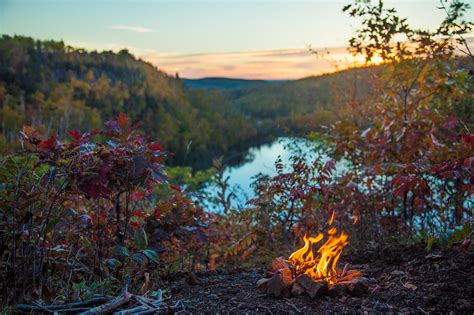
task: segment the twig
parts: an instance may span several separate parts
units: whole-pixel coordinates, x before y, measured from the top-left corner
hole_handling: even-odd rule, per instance
[[[160,308],[156,308],[154,309],[150,309],[142,311],[135,313],[133,314],[139,315],[144,314],[155,313],[160,310]]]
[[[345,264],[340,277],[342,278],[343,277],[346,275],[348,266],[348,263]]]
[[[59,313],[69,313],[73,312],[74,313],[83,312],[89,310],[89,307],[75,307],[77,308],[72,308],[62,309],[54,310],[53,312],[54,314]]]
[[[287,305],[292,307],[295,311],[296,313],[300,313],[301,315],[302,311],[299,309],[292,303],[286,298],[285,297],[285,301]]]
[[[144,306],[145,306],[148,308],[156,308],[161,302],[162,301],[158,301],[158,303],[154,303],[145,298],[141,296],[134,295],[133,298],[135,300]]]
[[[80,314],[83,315],[95,315],[106,314],[111,312],[129,301],[132,296],[128,291],[126,286],[122,293],[107,303],[104,304],[91,309]]]
[[[112,313],[115,315],[122,315],[131,314],[145,310],[148,310],[149,308],[145,306],[141,305],[133,308],[123,310],[116,312]]]
[[[64,312],[70,309],[79,308],[92,305],[99,304],[110,301],[110,298],[104,297],[93,298],[88,300],[71,303],[67,304],[59,305],[43,305],[35,304],[31,305],[27,304],[20,304],[16,305],[16,309],[23,311],[47,311],[52,313],[55,311],[60,312]]]

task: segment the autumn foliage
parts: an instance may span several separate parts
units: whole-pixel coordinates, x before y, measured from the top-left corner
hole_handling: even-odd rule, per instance
[[[362,26],[350,43],[353,53],[364,55],[369,63],[375,55],[385,62],[373,71],[370,94],[363,100],[347,97],[337,105],[346,110],[336,123],[326,126],[319,149],[321,154],[313,161],[295,154],[288,166],[276,160],[277,176],[259,176],[254,184],[255,197],[240,209],[235,209],[221,158],[216,160],[211,183],[220,191],[213,205],[221,211],[210,211],[203,195],[193,190],[201,181],[188,174],[194,185],[172,182],[166,171],[165,159],[174,153],[165,151],[159,139],[153,139],[141,133],[141,125],[122,112],[104,124],[104,128],[87,131],[71,130],[45,135],[35,128],[24,126],[20,132],[20,150],[0,158],[0,293],[2,305],[39,299],[60,302],[89,297],[96,293],[116,293],[126,284],[136,293],[150,277],[157,282],[165,274],[191,270],[235,266],[247,261],[257,265],[298,248],[303,235],[315,235],[323,229],[334,213],[334,225],[348,231],[350,250],[367,247],[373,242],[386,243],[394,237],[397,241],[439,239],[457,228],[456,242],[468,249],[471,240],[474,197],[474,118],[473,114],[474,78],[468,67],[474,59],[472,55],[460,58],[457,48],[466,43],[461,36],[469,31],[470,23],[461,21],[467,5],[455,0],[446,11],[448,17],[433,31],[413,29],[391,9],[386,9],[381,0],[377,5],[364,1],[356,1],[343,9],[351,15],[362,19]],[[231,128],[238,130],[242,122]]]
[[[2,295],[7,302],[19,298],[51,298],[59,295],[66,299],[77,298],[87,293],[113,291],[122,285],[124,278],[152,266],[163,266],[162,262],[177,261],[201,246],[205,240],[206,216],[180,189],[168,185],[164,176],[163,161],[166,155],[158,142],[152,142],[139,132],[124,113],[120,113],[116,119],[106,122],[106,130],[97,129],[84,133],[73,130],[69,132],[70,142],[61,142],[56,134],[44,139],[32,128],[24,127],[21,134],[24,149],[19,155],[3,157],[0,171],[1,180],[6,186],[1,192],[2,223],[1,254],[6,266],[0,274],[3,283],[13,283],[11,287],[2,286]],[[102,143],[93,143],[92,138],[100,133],[106,140]],[[132,281],[136,282],[143,277],[142,273]],[[61,286],[56,285],[55,280],[61,279]]]

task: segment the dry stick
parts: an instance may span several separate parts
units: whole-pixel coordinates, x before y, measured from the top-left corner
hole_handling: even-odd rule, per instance
[[[128,302],[132,296],[127,290],[127,287],[125,287],[122,293],[107,303],[104,304],[91,309],[85,312],[79,314],[84,315],[97,315],[110,313],[112,311],[116,309],[122,305]]]
[[[286,304],[294,309],[296,313],[297,313],[301,314],[302,312],[301,310],[297,308],[294,304],[290,302],[288,298],[285,298],[285,300]]]
[[[155,308],[157,309],[152,309],[141,311],[133,314],[137,315],[146,314],[151,314],[149,313],[155,314],[158,310],[159,312],[160,308]]]
[[[135,307],[128,309],[123,310],[116,312],[114,312],[114,315],[120,315],[131,314],[142,311],[146,310],[150,309],[149,308],[142,305],[140,306]]]
[[[93,298],[89,300],[77,302],[61,305],[42,305],[44,306],[39,305],[17,304],[16,308],[23,311],[43,311],[47,310],[51,312],[56,311],[63,312],[71,308],[83,307],[106,302],[110,301],[110,298],[104,297],[96,297],[98,298]]]
[[[159,308],[159,306],[161,303],[161,301],[154,302],[150,301],[147,299],[141,296],[134,296],[134,299],[138,302],[143,306],[147,307],[147,309],[154,309]]]
[[[342,278],[346,275],[348,266],[348,263],[346,263],[343,269],[340,277]]]

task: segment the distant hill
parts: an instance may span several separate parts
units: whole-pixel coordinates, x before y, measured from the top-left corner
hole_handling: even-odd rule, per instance
[[[224,78],[220,78],[217,77],[213,78],[191,79],[182,79],[186,88],[193,89],[198,89],[221,90],[233,90],[246,88],[252,86],[261,86],[276,83],[283,82],[285,81],[273,80],[250,80],[242,79]]]
[[[184,87],[182,81],[159,70],[152,65],[136,58],[125,50],[115,53],[110,51],[100,52],[91,52],[66,46],[63,42],[35,40],[29,37],[3,35],[0,39],[0,148],[16,144],[18,132],[23,125],[33,125],[45,134],[57,133],[62,137],[67,137],[69,130],[86,130],[100,126],[106,121],[122,111],[131,117],[133,121],[143,121],[143,128],[150,137],[160,142],[172,153],[167,161],[172,164],[205,167],[210,165],[213,157],[220,156],[231,150],[240,150],[253,143],[258,136],[254,125],[228,101],[220,95],[190,91]]]
[[[214,78],[195,80],[184,85],[194,84],[193,88],[199,87],[208,91],[219,90],[229,102],[257,126],[260,133],[271,135],[303,135],[310,131],[314,131],[324,125],[329,125],[349,112],[346,107],[349,101],[361,102],[369,96],[371,90],[370,86],[371,78],[374,72],[379,71],[380,67],[368,67],[344,70],[339,72],[289,81],[238,80]],[[200,84],[195,84],[197,80]]]
[[[123,110],[135,121],[143,121],[143,129],[150,137],[161,142],[171,153],[167,163],[174,165],[190,165],[197,168],[209,167],[214,157],[245,151],[249,146],[283,135],[301,135],[333,122],[346,113],[347,97],[360,102],[370,94],[369,79],[371,75],[369,68],[358,68],[320,76],[291,81],[246,80],[229,78],[179,79],[162,72],[154,66],[136,58],[125,50],[118,52],[91,52],[67,46],[57,41],[40,41],[21,36],[12,37],[4,35],[0,39],[0,148],[17,143],[17,134],[22,125],[33,125],[45,134],[57,133],[66,138],[70,129],[85,130],[99,126]]]

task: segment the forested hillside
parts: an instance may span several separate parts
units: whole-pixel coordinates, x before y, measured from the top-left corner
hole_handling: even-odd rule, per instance
[[[180,165],[187,164],[199,167],[208,166],[211,162],[212,158],[230,149],[237,149],[256,136],[256,130],[249,121],[218,94],[194,92],[187,91],[180,80],[168,75],[142,60],[138,60],[124,49],[120,53],[106,52],[90,52],[66,46],[62,42],[52,41],[36,41],[31,38],[18,36],[13,37],[3,36],[0,41],[0,144],[15,143],[18,132],[22,125],[32,125],[45,134],[50,134],[54,131],[63,137],[68,130],[76,129],[83,130],[99,127],[107,120],[115,116],[120,112],[125,112],[135,121],[143,121],[142,127],[148,135],[162,143],[165,148],[174,153],[168,157],[168,163]]]
[[[33,126],[44,134],[58,133],[63,138],[69,130],[86,130],[100,127],[120,112],[127,113],[133,121],[141,121],[141,129],[154,140],[158,140],[170,154],[167,159],[168,165],[187,165],[197,169],[210,168],[213,158],[225,155],[227,162],[235,162],[234,158],[251,146],[282,135],[296,135],[303,136],[312,131],[317,131],[353,113],[353,109],[367,103],[376,78],[384,71],[382,66],[349,69],[340,72],[291,81],[275,81],[210,78],[198,80],[183,80],[167,74],[150,64],[135,57],[125,50],[118,52],[91,52],[67,46],[61,41],[42,41],[20,36],[3,36],[0,41],[0,145],[7,150],[17,143],[18,130],[24,125]],[[469,122],[472,118],[469,109],[464,107],[459,114]]]
[[[136,58],[124,49],[120,53],[88,51],[67,46],[61,41],[40,41],[20,36],[0,38],[0,144],[4,147],[16,143],[17,131],[22,125],[31,125],[45,134],[56,132],[63,138],[67,130],[85,130],[99,127],[120,112],[125,112],[135,121],[142,121],[142,129],[151,137],[160,141],[165,149],[173,153],[166,161],[172,165],[190,165],[196,168],[204,168],[211,165],[212,158],[243,151],[251,145],[264,142],[274,136],[302,134],[334,121],[346,112],[338,98],[341,91],[351,90],[350,97],[361,98],[367,96],[369,71],[365,68],[349,70],[339,73],[293,81],[238,80],[221,78],[212,78],[200,80],[181,80],[165,73],[150,64]]]
[[[244,113],[261,121],[262,125],[271,126],[273,121],[280,121],[279,128],[287,134],[304,134],[334,122],[348,113],[347,103],[354,102],[362,102],[370,96],[371,77],[381,70],[375,67],[366,67],[346,70],[340,72],[290,81],[260,85],[248,86],[238,90],[227,91],[228,98],[232,100],[236,107]]]

